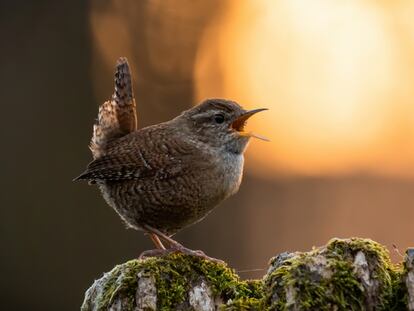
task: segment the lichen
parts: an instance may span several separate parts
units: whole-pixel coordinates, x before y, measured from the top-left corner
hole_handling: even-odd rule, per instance
[[[359,283],[351,277],[352,271],[352,266],[345,262],[340,262],[327,258],[326,268],[329,272],[326,271],[322,272],[311,269],[314,264],[314,259],[317,254],[313,251],[308,253],[303,253],[287,260],[266,278],[265,287],[267,291],[266,299],[266,306],[272,310],[287,310],[291,309],[306,310],[333,310],[334,306],[340,310],[347,310],[360,309],[360,301],[361,291]],[[331,276],[324,278],[326,274]]]
[[[390,259],[388,250],[385,247],[378,243],[369,239],[352,238],[350,239],[332,239],[327,246],[327,250],[333,254],[338,255],[343,260],[351,260],[357,253],[361,251],[365,254],[370,270],[371,277],[379,284],[377,289],[378,293],[375,303],[374,301],[377,310],[390,310],[390,304],[393,299],[400,290],[400,284],[395,280],[400,278],[400,268],[397,266],[392,264]]]
[[[272,264],[276,265],[265,278],[265,307],[274,310],[365,310],[370,305],[376,310],[393,310],[390,308],[401,308],[404,301],[398,298],[404,291],[402,286],[400,270],[390,262],[388,251],[384,247],[377,243],[368,239],[353,238],[344,240],[334,239],[328,242],[327,246],[304,253],[296,253],[290,256],[284,255],[286,259],[274,258]],[[321,255],[326,262],[321,264]]]
[[[254,281],[241,281],[234,271],[223,264],[217,263],[200,258],[181,254],[172,254],[167,256],[142,260],[132,260],[122,265],[116,267],[110,272],[104,276],[104,281],[102,285],[101,294],[87,295],[81,310],[107,310],[115,299],[126,297],[130,304],[127,306],[123,306],[123,310],[132,310],[136,305],[136,293],[138,285],[138,274],[154,277],[157,290],[157,310],[173,310],[180,307],[188,299],[189,292],[193,285],[201,279],[205,280],[211,290],[212,295],[218,300],[223,301],[223,307],[227,308],[226,303],[230,301],[229,307],[234,304],[239,304],[248,300],[257,301],[261,298],[260,282]],[[94,303],[92,307],[91,303],[92,299]]]
[[[215,303],[210,288],[203,279],[200,283],[196,285],[190,290],[189,295],[189,303],[193,310],[198,311],[214,311],[215,309]]]
[[[226,311],[247,310],[378,310],[406,310],[408,302],[407,283],[414,264],[408,260],[403,264],[395,265],[391,263],[388,252],[383,246],[371,240],[353,238],[344,240],[332,239],[326,246],[307,252],[283,253],[272,259],[267,273],[262,280],[240,280],[233,270],[222,264],[206,260],[202,258],[176,253],[164,257],[133,260],[118,266],[98,280],[94,284],[86,293],[82,311],[116,310],[222,310]]]

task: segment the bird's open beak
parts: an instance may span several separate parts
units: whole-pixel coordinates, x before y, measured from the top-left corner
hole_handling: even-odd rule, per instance
[[[264,111],[269,109],[266,108],[262,108],[258,109],[255,109],[246,111],[234,121],[232,123],[231,127],[238,132],[238,134],[242,136],[253,137],[266,141],[270,141],[267,138],[252,132],[245,132],[244,129],[246,122],[250,117],[259,112]]]

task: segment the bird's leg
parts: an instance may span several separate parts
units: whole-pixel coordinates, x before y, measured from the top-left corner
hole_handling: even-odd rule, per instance
[[[138,258],[141,259],[148,257],[161,256],[167,254],[165,253],[169,253],[166,249],[157,235],[151,232],[148,232],[148,234],[154,244],[155,244],[156,248],[157,249],[149,250],[142,252]]]
[[[168,243],[170,247],[170,249],[164,249],[164,252],[157,252],[157,254],[153,253],[153,255],[157,256],[158,255],[169,254],[169,253],[177,251],[188,255],[200,257],[208,260],[220,263],[223,263],[223,261],[218,259],[207,256],[205,253],[200,250],[195,251],[187,248],[170,237],[157,229],[147,225],[143,227],[151,234],[153,234]],[[156,251],[160,251],[162,250],[158,250]]]
[[[185,247],[173,239],[168,236],[157,229],[147,225],[146,225],[143,227],[151,233],[149,234],[153,234],[155,235],[163,240],[168,243],[171,248],[180,249],[178,248],[183,248]]]
[[[164,250],[166,249],[157,235],[153,233],[149,233],[149,235],[151,239],[157,248],[160,249]]]

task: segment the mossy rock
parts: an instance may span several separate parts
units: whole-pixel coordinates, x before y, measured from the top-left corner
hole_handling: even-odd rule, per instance
[[[87,292],[81,311],[100,310],[193,310],[200,311],[231,310],[407,310],[407,265],[394,265],[390,262],[388,251],[378,243],[367,239],[352,238],[344,240],[334,238],[324,247],[316,248],[309,252],[284,253],[272,259],[267,274],[260,280],[242,281],[234,271],[225,265],[200,258],[181,254],[172,254],[159,258],[150,258],[143,260],[133,260],[118,266],[95,282]]]
[[[402,280],[403,270],[399,265],[393,265],[390,260],[388,251],[383,246],[369,239],[351,238],[353,239],[332,239],[326,246],[304,253],[282,254],[272,259],[268,275],[265,278],[265,306],[272,310],[407,310],[404,287]]]
[[[223,264],[213,262],[197,257],[180,254],[173,254],[160,258],[150,258],[142,260],[132,260],[116,267],[111,271],[95,282],[87,292],[81,311],[97,310],[215,310],[219,306],[225,310],[251,310],[262,299],[262,285],[260,281],[241,281],[234,271]]]

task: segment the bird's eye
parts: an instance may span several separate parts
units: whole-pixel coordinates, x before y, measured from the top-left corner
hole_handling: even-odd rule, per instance
[[[223,123],[225,119],[224,115],[222,114],[216,114],[214,117],[214,121],[219,124]]]

